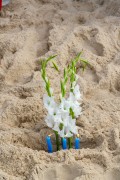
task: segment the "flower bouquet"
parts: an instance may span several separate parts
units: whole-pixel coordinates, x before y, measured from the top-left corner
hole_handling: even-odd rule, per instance
[[[77,135],[78,133],[78,129],[76,125],[76,118],[77,118],[81,115],[82,111],[81,104],[81,95],[79,86],[77,83],[78,78],[76,64],[80,61],[82,65],[82,69],[84,70],[88,63],[88,61],[83,59],[81,56],[82,52],[80,52],[75,58],[71,60],[70,64],[66,67],[64,69],[63,79],[60,82],[61,92],[59,98],[59,102],[56,102],[55,99],[53,92],[53,89],[51,88],[50,81],[47,75],[47,71],[46,68],[48,63],[51,62],[55,70],[59,72],[59,69],[57,65],[54,60],[56,56],[51,56],[46,59],[42,60],[41,70],[41,74],[45,84],[45,89],[47,93],[47,94],[44,95],[43,99],[44,105],[47,110],[48,113],[45,119],[47,126],[53,130],[55,134],[56,138],[56,142],[57,150],[60,150],[60,144],[59,137],[64,138],[68,138],[68,145],[70,149],[72,145],[72,143],[71,143],[73,135]],[[69,96],[67,90],[66,88],[67,84],[67,83],[70,83]]]

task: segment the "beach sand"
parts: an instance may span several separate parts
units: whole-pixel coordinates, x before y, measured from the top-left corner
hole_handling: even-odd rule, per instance
[[[25,0],[11,0],[10,4],[2,9],[0,17],[0,180],[93,180],[120,180],[120,1],[118,0]],[[42,100],[44,92],[43,83],[40,72],[40,59],[56,54],[59,56],[55,59],[59,66],[60,72],[58,75],[49,64],[48,68],[48,73],[56,96],[59,95],[59,80],[62,75],[63,69],[70,59],[76,56],[83,49],[83,57],[87,59],[91,64],[84,73],[81,72],[79,63],[77,68],[79,79],[79,83],[83,99],[82,105],[83,113],[77,120],[81,141],[81,150],[76,150],[72,149],[70,150],[55,152],[51,154],[46,153],[47,149],[45,141],[45,136],[52,132],[47,127],[44,121],[46,113]]]

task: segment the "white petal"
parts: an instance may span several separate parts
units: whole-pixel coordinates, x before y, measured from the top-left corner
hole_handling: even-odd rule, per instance
[[[79,87],[79,85],[76,85],[73,91],[74,97],[75,95],[76,100],[81,100],[81,95]]]
[[[54,130],[58,132],[59,130],[59,123],[55,123],[53,129]]]
[[[60,136],[61,137],[65,137],[64,131],[64,127],[63,129],[58,131],[58,132]]]
[[[72,137],[74,135],[70,132],[69,132],[64,136],[67,137]]]
[[[56,104],[53,97],[49,97],[48,95],[44,95],[43,98],[44,105],[46,109],[49,109],[49,107],[53,107],[51,108],[56,107]]]
[[[45,121],[48,126],[48,127],[53,128],[54,124],[54,122],[52,116],[48,115],[45,120]]]

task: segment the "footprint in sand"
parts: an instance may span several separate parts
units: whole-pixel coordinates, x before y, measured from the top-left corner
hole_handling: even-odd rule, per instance
[[[47,179],[52,180],[120,180],[119,178],[120,176],[120,170],[118,169],[113,169],[107,170],[105,173],[103,169],[102,171],[104,172],[99,172],[100,169],[98,169],[97,170],[98,166],[96,166],[96,171],[95,169],[90,169],[86,171],[85,168],[81,167],[78,164],[74,163],[76,164],[66,165],[59,165],[51,167],[47,169],[43,172],[40,167],[39,168],[37,164],[36,171],[34,168],[34,171],[30,177],[30,179],[28,180],[49,180]],[[92,164],[91,163],[91,168],[92,168]]]

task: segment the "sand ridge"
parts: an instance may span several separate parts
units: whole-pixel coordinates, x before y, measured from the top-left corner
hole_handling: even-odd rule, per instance
[[[62,180],[116,180],[120,180],[120,77],[120,4],[119,0],[63,0],[27,0],[15,1],[11,0],[9,6],[4,7],[0,15],[0,180]],[[82,50],[84,51],[84,56],[91,64],[83,75],[80,71],[80,64],[77,68],[79,78],[79,82],[83,96],[83,115],[76,121],[79,128],[81,143],[81,149],[77,151],[73,149],[66,151],[55,152],[49,155],[46,151],[45,135],[52,132],[46,126],[44,119],[46,113],[42,101],[44,91],[40,71],[39,59],[54,54],[58,54],[57,60],[60,70],[60,74],[55,73],[50,65],[48,68],[48,74],[55,89],[54,90],[57,96],[59,93],[59,81],[64,67],[72,57]]]

